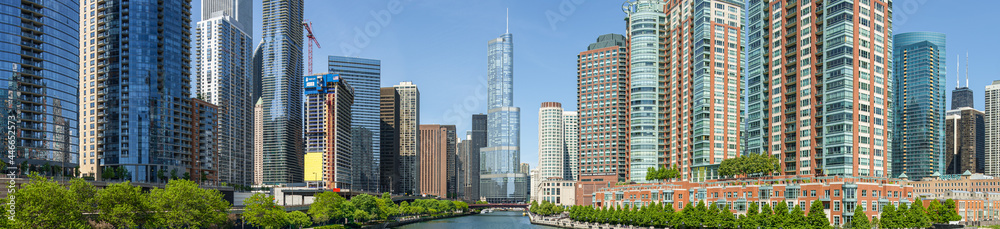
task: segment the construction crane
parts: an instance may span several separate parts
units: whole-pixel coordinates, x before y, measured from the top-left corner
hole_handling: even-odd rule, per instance
[[[307,20],[302,23],[307,32],[306,36],[308,40],[308,68],[307,70],[309,75],[313,75],[313,46],[314,42],[317,48],[321,48],[311,29],[311,25],[312,23]]]

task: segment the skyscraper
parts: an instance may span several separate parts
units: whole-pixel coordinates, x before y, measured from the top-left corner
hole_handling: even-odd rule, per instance
[[[304,90],[305,96],[304,109],[305,127],[304,131],[305,149],[307,154],[321,154],[323,163],[321,177],[326,188],[331,189],[335,188],[352,189],[353,174],[352,166],[353,162],[352,141],[352,107],[354,99],[354,89],[338,75],[326,73],[307,76],[304,79]],[[304,173],[299,176],[313,175]],[[359,133],[369,136],[371,133]]]
[[[480,177],[483,167],[481,167],[481,149],[487,146],[487,115],[483,114],[472,114],[471,129],[467,134],[469,141],[469,152],[467,182],[466,199],[475,201],[480,200]]]
[[[190,165],[185,171],[192,180],[197,181],[202,184],[207,184],[220,185],[220,175],[219,146],[220,135],[219,126],[219,107],[211,103],[198,99],[194,98],[189,100],[190,104],[190,123],[192,131],[191,138],[192,145],[189,159],[187,160]]]
[[[263,103],[261,98],[258,98],[255,103],[254,108],[254,125],[253,129],[254,135],[253,167],[254,181],[253,185],[262,185],[263,183],[263,110]]]
[[[221,181],[233,184],[248,185],[252,183],[253,145],[253,133],[248,131],[253,128],[252,111],[255,100],[253,100],[252,43],[251,35],[243,28],[252,27],[243,24],[252,24],[250,10],[243,12],[243,8],[252,9],[251,0],[207,0],[202,2],[202,11],[203,19],[197,23],[194,61],[197,80],[196,89],[197,97],[219,107],[217,128],[218,134],[218,174]],[[233,11],[244,15],[239,21]]]
[[[567,111],[563,110],[560,103],[556,102],[543,102],[539,111],[538,143],[539,145],[539,161],[538,168],[542,179],[576,180],[576,176],[578,145],[578,130],[577,113],[573,111]]]
[[[985,138],[986,142],[986,156],[985,160],[986,164],[986,175],[995,176],[1000,176],[1000,80],[994,80],[991,84],[985,87],[985,124],[986,134]]]
[[[519,108],[513,106],[513,47],[512,34],[505,33],[499,37],[488,42],[487,72],[488,82],[487,102],[488,106],[488,120],[487,147],[481,149],[480,196],[486,198],[487,202],[495,203],[502,202],[522,202],[527,200],[527,175],[523,172],[518,171],[520,160],[519,140],[520,134],[520,123]]]
[[[963,87],[959,86],[955,88],[952,92],[952,96],[951,109],[957,109],[963,107],[974,107],[974,94],[972,90],[967,85]]]
[[[375,159],[372,153],[372,145],[373,133],[379,131],[371,131],[367,128],[356,126],[352,126],[350,132],[351,132],[351,166],[352,190],[366,191],[373,192],[377,191],[377,171],[378,167],[374,166]],[[352,125],[356,116],[352,109]]]
[[[946,132],[945,137],[946,141],[944,153],[943,157],[944,165],[942,174],[961,174],[967,171],[974,173],[984,173],[986,164],[985,157],[985,126],[984,122],[985,116],[983,112],[974,109],[970,107],[964,107],[957,109],[948,111],[946,118]],[[908,171],[906,176],[911,177]],[[899,168],[895,166],[894,172]]]
[[[399,94],[398,102],[399,109],[398,136],[399,145],[397,149],[399,153],[398,159],[399,168],[400,190],[397,192],[412,194],[417,194],[421,193],[420,186],[420,148],[419,128],[420,118],[420,94],[416,85],[411,82],[402,82],[398,85],[395,85],[395,91]]]
[[[0,127],[17,132],[15,146],[7,145],[8,141],[0,142],[1,147],[17,147],[16,151],[9,160],[13,160],[12,167],[27,164],[36,168],[48,165],[61,169],[52,169],[62,176],[74,176],[75,168],[80,167],[80,172],[86,174],[93,171],[100,159],[89,154],[81,155],[81,138],[90,147],[95,147],[95,135],[90,132],[96,130],[80,123],[82,117],[95,117],[89,113],[82,115],[83,108],[94,111],[95,93],[89,90],[97,88],[88,84],[95,82],[94,78],[108,71],[103,63],[99,73],[94,62],[98,56],[83,55],[84,51],[88,54],[99,54],[89,49],[102,49],[107,52],[108,42],[89,43],[99,41],[89,34],[98,30],[108,31],[107,22],[96,23],[91,20],[97,16],[80,14],[82,7],[74,1],[7,1],[0,12],[0,19],[6,22],[0,36],[0,46],[4,47],[4,54],[0,56],[0,94],[0,110],[7,119],[17,116],[17,120],[8,120]],[[87,125],[98,123],[88,120]],[[7,129],[12,123],[15,129]],[[88,153],[96,152],[87,148]],[[87,80],[86,86],[81,80]],[[89,8],[92,4],[84,4]]]
[[[456,142],[457,138],[454,125],[425,124],[419,126],[420,130],[420,153],[419,157],[420,169],[419,175],[420,177],[420,193],[441,197],[454,198],[449,195],[454,194],[456,186],[453,179],[454,165],[448,162],[453,161],[456,154]]]
[[[887,116],[893,118],[892,153],[892,176],[897,177],[904,173],[912,180],[919,180],[936,172],[940,173],[945,167],[944,153],[945,139],[943,118],[945,114],[946,57],[945,34],[932,32],[911,32],[894,35],[893,44],[894,69],[893,74],[893,97],[892,109],[894,116]]]
[[[380,191],[387,192],[394,194],[404,192],[399,188],[401,180],[400,173],[399,148],[400,144],[399,127],[400,119],[399,94],[394,87],[381,87],[380,91],[380,153],[379,175]]]
[[[468,177],[470,168],[468,167],[469,163],[469,146],[472,141],[459,139],[456,148],[455,175],[456,181],[456,190],[457,194],[456,199],[468,201],[469,200],[466,194],[469,187]]]
[[[774,155],[779,157],[781,175],[792,175],[886,177],[891,175],[892,119],[892,89],[891,60],[891,6],[888,1],[851,0],[834,2],[782,0],[765,2],[750,1],[748,17],[748,92],[747,153]]]
[[[263,126],[264,130],[263,175],[265,184],[297,183],[303,180],[303,164],[302,119],[301,115],[302,109],[303,62],[302,53],[303,31],[302,24],[303,0],[263,0],[263,33],[261,37],[264,43],[262,47],[262,90],[264,121]]]
[[[578,172],[580,191],[576,192],[577,205],[590,205],[591,197],[597,189],[628,180],[629,152],[629,83],[626,44],[625,36],[618,34],[605,34],[598,37],[595,43],[590,44],[585,51],[578,54],[578,76],[577,107],[579,114],[579,139]]]
[[[676,165],[681,171],[681,180],[702,181],[719,177],[717,170],[723,160],[736,157],[740,154],[740,116],[742,81],[742,24],[744,4],[740,1],[721,0],[701,1],[696,5],[691,1],[654,1],[640,0],[631,3],[627,8],[630,45],[630,82],[631,124],[630,172],[631,180],[644,182],[647,168]]]
[[[379,155],[381,146],[380,137],[380,60],[358,58],[354,57],[328,56],[329,72],[335,74],[339,74],[341,78],[349,82],[355,90],[354,104],[352,108],[352,126],[360,131],[370,132],[369,146],[357,145],[368,150],[370,155],[362,157],[372,159],[363,161],[372,165],[364,168],[355,166],[355,170],[368,169],[368,172],[357,171],[357,174],[363,174],[371,179],[364,179],[363,183],[355,183],[353,189],[363,191],[379,192],[378,166],[380,159]],[[355,149],[357,154],[360,149]]]
[[[179,176],[192,165],[183,162],[191,157],[190,89],[191,75],[191,11],[190,0],[165,0],[146,3],[141,7],[122,7],[116,2],[99,4],[91,2],[79,4],[81,15],[87,15],[80,27],[87,28],[81,32],[82,42],[88,44],[81,47],[79,62],[89,63],[80,69],[86,70],[80,83],[84,98],[81,119],[86,120],[81,123],[84,142],[80,151],[87,163],[81,172],[99,179],[126,179],[136,182],[167,182],[163,173]],[[123,173],[101,173],[112,169],[127,172]],[[66,9],[74,6],[54,6],[50,9]],[[63,21],[68,19],[54,19],[49,21]],[[64,24],[69,27],[77,27],[72,24]]]

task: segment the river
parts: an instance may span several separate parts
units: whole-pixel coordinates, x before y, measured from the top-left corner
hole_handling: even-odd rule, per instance
[[[434,220],[406,225],[398,228],[403,229],[485,229],[510,229],[531,228],[556,229],[556,227],[537,225],[530,224],[528,216],[522,216],[522,211],[498,211],[490,213],[443,219]]]

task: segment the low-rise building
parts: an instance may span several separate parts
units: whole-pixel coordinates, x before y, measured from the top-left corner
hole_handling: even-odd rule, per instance
[[[925,194],[920,196],[924,203],[924,207],[929,206],[930,201],[939,201],[943,204],[946,200],[951,199],[955,202],[957,213],[963,218],[959,221],[965,222],[980,221],[993,221],[1000,220],[1000,193],[994,192],[974,192],[955,190],[950,190],[937,194]]]
[[[959,175],[942,175],[939,173],[935,173],[929,177],[924,178],[919,181],[913,181],[908,183],[914,187],[914,192],[919,195],[930,194],[937,195],[941,195],[953,190],[971,192],[993,192],[1000,193],[1000,179],[978,173],[972,173],[968,171]]]
[[[855,215],[854,209],[858,205],[862,206],[867,217],[879,214],[885,205],[911,204],[914,199],[913,187],[903,181],[896,179],[832,176],[826,177],[748,180],[734,180],[707,182],[673,182],[654,184],[631,184],[598,189],[592,200],[594,206],[600,207],[611,206],[646,206],[652,203],[670,203],[679,212],[687,203],[696,204],[700,201],[722,207],[726,207],[735,214],[745,214],[750,203],[766,204],[772,207],[779,202],[785,202],[789,207],[800,206],[805,212],[814,201],[822,201],[829,221],[834,225],[846,225]]]
[[[537,198],[536,201],[540,203],[543,201],[547,201],[556,205],[571,206],[576,203],[576,194],[575,181],[567,180],[560,180],[555,179],[551,180],[543,180],[537,184],[537,194],[531,195]],[[533,194],[536,190],[532,190]]]

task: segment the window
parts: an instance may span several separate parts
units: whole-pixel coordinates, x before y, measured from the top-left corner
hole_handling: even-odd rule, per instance
[[[834,206],[833,211],[840,211],[841,206],[839,201],[834,201],[833,204]]]

